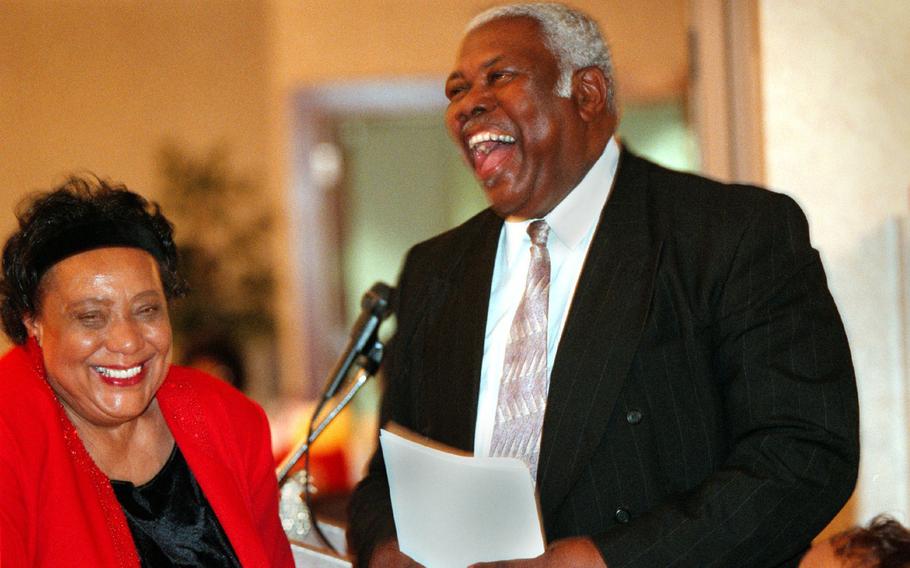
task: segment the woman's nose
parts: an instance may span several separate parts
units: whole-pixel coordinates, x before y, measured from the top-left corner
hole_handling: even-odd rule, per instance
[[[128,353],[134,352],[140,348],[143,342],[143,337],[138,323],[129,318],[121,318],[113,322],[109,330],[107,341],[108,349],[113,352]]]

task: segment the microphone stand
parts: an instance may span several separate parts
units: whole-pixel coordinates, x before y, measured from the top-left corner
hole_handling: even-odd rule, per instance
[[[283,461],[277,471],[279,489],[283,485],[292,470],[304,454],[308,452],[310,446],[321,434],[325,429],[350,402],[370,377],[374,375],[378,369],[383,355],[383,343],[374,337],[371,350],[367,353],[360,355],[351,362],[358,367],[348,390],[338,402],[325,416],[316,428],[312,428],[308,437],[300,442],[296,447]],[[313,416],[314,421],[321,411],[325,401],[324,399],[318,406]]]
[[[307,435],[288,455],[276,471],[280,496],[279,509],[283,527],[290,537],[304,537],[312,529],[333,552],[338,552],[334,544],[326,538],[312,514],[310,505],[309,460],[309,448],[326,428],[349,403],[370,377],[378,371],[383,355],[383,344],[378,338],[378,329],[382,321],[391,311],[390,300],[394,290],[382,282],[377,282],[365,294],[361,303],[363,311],[355,324],[353,333],[345,350],[332,372],[320,399],[311,417]],[[335,398],[355,365],[357,369],[346,391],[314,429],[314,424],[327,403]],[[300,481],[290,474],[302,457],[304,461],[304,480]]]

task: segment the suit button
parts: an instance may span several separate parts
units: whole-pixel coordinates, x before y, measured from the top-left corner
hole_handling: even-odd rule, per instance
[[[614,512],[614,517],[618,523],[627,524],[631,519],[631,514],[626,508],[620,507]]]
[[[630,424],[634,425],[640,423],[642,419],[643,415],[641,411],[637,409],[632,409],[627,412],[626,420]]]

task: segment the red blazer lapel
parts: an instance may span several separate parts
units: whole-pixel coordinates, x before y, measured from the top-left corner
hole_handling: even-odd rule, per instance
[[[224,408],[216,405],[203,405],[196,392],[186,383],[170,375],[159,391],[158,400],[176,442],[229,539],[240,562],[245,566],[267,566],[267,558],[259,542],[250,536],[258,534],[258,528],[254,526],[251,511],[252,504],[244,497],[251,494],[251,488],[245,486],[245,477],[239,474],[246,468],[254,466],[246,463],[237,446],[230,443],[218,426],[229,424],[230,417],[216,415]]]

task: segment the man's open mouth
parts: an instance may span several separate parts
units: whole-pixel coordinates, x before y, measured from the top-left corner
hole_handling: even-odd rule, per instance
[[[505,160],[510,156],[514,149],[515,138],[510,135],[486,131],[473,134],[467,142],[475,172],[478,178],[485,179]]]

